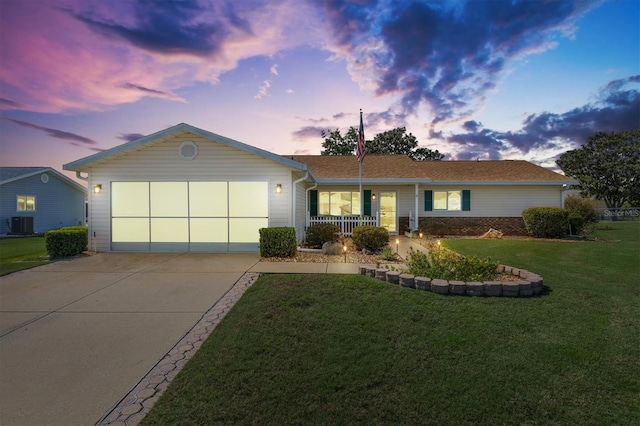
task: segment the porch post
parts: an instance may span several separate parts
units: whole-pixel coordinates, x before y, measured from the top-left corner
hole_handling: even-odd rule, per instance
[[[411,230],[416,230],[420,228],[419,225],[419,185],[417,182],[415,185],[415,195],[414,193],[415,201],[415,221],[414,228],[416,228]]]

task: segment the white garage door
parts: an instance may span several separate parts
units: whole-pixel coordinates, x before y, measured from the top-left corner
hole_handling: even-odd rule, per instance
[[[181,181],[163,182],[111,182],[111,249],[115,251],[198,251],[202,252],[259,251],[259,228],[268,227],[268,182],[225,181],[221,182]]]

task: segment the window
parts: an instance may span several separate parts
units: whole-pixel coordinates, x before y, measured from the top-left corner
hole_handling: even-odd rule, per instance
[[[35,211],[35,196],[19,195],[17,197],[17,210],[18,212],[22,212]]]
[[[334,216],[349,215],[359,215],[361,210],[360,193],[358,192],[334,191],[329,192],[319,192],[318,213],[321,215],[330,215]]]
[[[457,211],[461,210],[461,191],[435,191],[433,195],[434,199],[434,205],[433,203],[434,210],[440,210]]]
[[[439,210],[454,211],[471,211],[471,197],[470,190],[440,191],[435,191],[427,190],[424,192],[425,196],[425,201],[424,210],[427,211]]]

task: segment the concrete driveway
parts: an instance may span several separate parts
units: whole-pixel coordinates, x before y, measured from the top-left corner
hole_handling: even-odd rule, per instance
[[[0,424],[73,424],[92,425],[153,367],[214,303],[220,299],[244,273],[259,261],[258,254],[196,254],[102,253],[93,256],[60,262],[16,273],[0,278]]]

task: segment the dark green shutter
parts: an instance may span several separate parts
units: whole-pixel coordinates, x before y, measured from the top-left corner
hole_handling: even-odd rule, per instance
[[[316,190],[310,190],[309,193],[309,210],[310,216],[318,216],[318,191]]]
[[[465,211],[470,211],[471,203],[471,201],[470,190],[462,190],[462,210]]]
[[[431,190],[425,190],[424,193],[424,210],[427,211],[432,211],[433,209],[433,191]]]
[[[365,190],[363,191],[364,195],[364,199],[363,202],[364,208],[363,215],[366,216],[371,216],[371,190]]]

